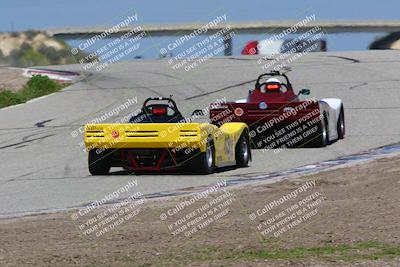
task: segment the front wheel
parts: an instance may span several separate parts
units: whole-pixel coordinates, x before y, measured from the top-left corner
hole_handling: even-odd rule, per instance
[[[243,132],[238,141],[236,145],[235,150],[236,166],[239,167],[247,167],[250,159],[250,149],[249,140],[246,136],[245,132]]]
[[[107,151],[97,151],[97,149],[93,149],[89,151],[88,159],[88,163],[89,171],[92,175],[108,175],[110,170],[110,165],[107,158]]]

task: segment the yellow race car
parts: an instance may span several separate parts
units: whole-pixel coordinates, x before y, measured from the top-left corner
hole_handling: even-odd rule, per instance
[[[209,174],[219,167],[232,166],[245,167],[251,159],[250,141],[247,124],[239,122],[227,122],[218,127],[209,123],[196,123],[192,121],[204,115],[204,110],[197,110],[188,118],[184,118],[178,109],[176,103],[170,98],[155,97],[146,99],[140,113],[132,117],[128,123],[122,124],[85,124],[84,140],[86,149],[89,153],[88,158],[89,171],[93,175],[108,175],[111,167],[121,167],[127,171],[138,172],[151,172],[187,170],[202,174]]]

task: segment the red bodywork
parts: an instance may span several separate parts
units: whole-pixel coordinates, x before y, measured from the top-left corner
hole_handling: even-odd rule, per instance
[[[261,102],[270,103],[287,103],[295,101],[298,101],[298,95],[294,94],[293,90],[287,90],[284,92],[276,92],[266,91],[262,92],[262,90],[256,88],[248,95],[246,103],[251,103],[258,103],[257,104]]]
[[[305,102],[299,102],[277,102],[273,103],[267,102],[268,108],[266,109],[260,109],[259,103],[249,102],[251,103],[239,103],[229,102],[222,106],[222,108],[214,108],[210,110],[210,119],[212,124],[221,126],[223,123],[230,122],[245,122],[249,127],[253,127],[257,123],[267,122],[284,114],[284,108],[295,108]],[[292,115],[284,119],[284,123],[289,123],[293,121],[297,120],[301,118],[305,115],[311,113],[316,110],[320,111],[319,110],[319,103],[318,102],[314,103],[307,104],[307,108],[299,110],[296,115]],[[238,115],[239,112],[234,111],[238,109],[243,109],[242,115]],[[310,119],[320,116],[318,115],[313,115]]]

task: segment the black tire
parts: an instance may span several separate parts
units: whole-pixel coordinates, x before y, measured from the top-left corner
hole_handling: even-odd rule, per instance
[[[328,145],[329,141],[329,131],[328,122],[325,116],[323,116],[323,117],[320,121],[318,127],[317,136],[315,139],[315,146],[318,147],[324,147]]]
[[[341,109],[337,124],[337,130],[338,138],[340,139],[344,139],[345,135],[345,123],[344,110],[342,105]]]
[[[248,136],[245,132],[243,132],[240,137],[237,143],[235,148],[235,152],[236,166],[239,167],[247,167],[250,160],[251,156],[250,144]]]
[[[101,151],[101,153],[97,153],[96,150],[97,149],[93,149],[89,151],[88,159],[88,163],[89,171],[92,175],[108,175],[111,167],[107,159],[107,151]]]
[[[191,164],[196,173],[203,174],[210,174],[214,172],[215,166],[215,151],[214,144],[210,135],[207,139],[206,146],[206,152],[202,152],[195,156],[195,157]]]

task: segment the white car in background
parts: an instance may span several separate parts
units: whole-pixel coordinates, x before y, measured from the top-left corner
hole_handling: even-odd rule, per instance
[[[280,40],[276,40],[264,39],[266,40],[254,41],[250,41],[246,44],[241,53],[243,55],[257,55],[255,54],[270,56],[281,53],[296,53],[305,51],[310,52],[323,52],[327,51],[327,47],[326,40],[322,39],[313,40],[313,41],[308,40],[307,42],[300,42],[293,39]]]

